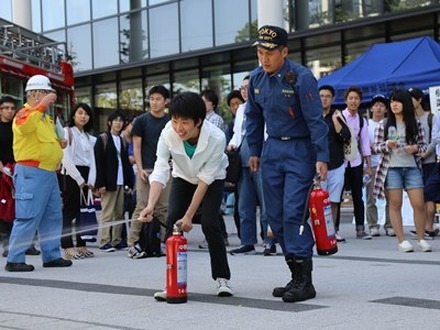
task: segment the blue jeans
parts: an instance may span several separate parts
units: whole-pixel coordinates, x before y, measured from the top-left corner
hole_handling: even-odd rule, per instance
[[[25,253],[32,241],[37,230],[39,237],[43,263],[52,261],[61,257],[60,248],[60,240],[62,229],[62,214],[60,190],[56,173],[32,167],[17,164],[15,168],[14,183],[16,190],[15,196],[16,200],[16,216],[10,238],[9,252],[7,261],[14,263],[25,263]]]
[[[238,186],[240,196],[238,205],[240,218],[240,237],[242,245],[253,245],[257,243],[257,232],[256,209],[257,205],[260,204],[260,221],[263,232],[264,242],[271,245],[274,240],[267,238],[267,230],[268,224],[263,194],[263,188],[261,171],[254,173],[249,170],[249,167],[242,167],[242,174]]]

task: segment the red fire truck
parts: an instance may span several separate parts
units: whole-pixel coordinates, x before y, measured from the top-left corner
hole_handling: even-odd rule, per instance
[[[66,119],[74,100],[74,78],[72,65],[68,61],[65,43],[56,42],[41,35],[25,29],[10,22],[0,19],[0,96],[7,95],[17,99],[20,107],[25,99],[24,88],[28,79],[35,74],[45,75],[50,79],[58,97],[54,109],[57,115],[61,115],[63,119]]]

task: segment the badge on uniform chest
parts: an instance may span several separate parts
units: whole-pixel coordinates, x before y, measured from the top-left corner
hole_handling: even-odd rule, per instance
[[[283,88],[282,93],[285,98],[289,98],[294,97],[295,93],[294,85],[296,84],[297,80],[297,78],[295,74],[291,71],[287,71],[284,76],[285,80],[292,88],[293,89],[284,89]],[[294,109],[292,105],[288,105],[288,112],[290,116],[294,119],[296,118]]]
[[[295,85],[297,81],[296,75],[291,71],[287,71],[285,74],[285,79],[287,83],[293,87],[293,85]]]
[[[290,88],[286,89],[282,89],[282,95],[287,98],[290,98],[294,96],[295,95],[295,91],[294,86],[296,84],[297,80],[296,75],[291,71],[287,71],[285,74],[284,78],[288,85],[292,87],[290,90]]]

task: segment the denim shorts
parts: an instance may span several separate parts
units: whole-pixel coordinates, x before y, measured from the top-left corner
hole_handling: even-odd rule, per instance
[[[327,180],[321,183],[322,189],[329,191],[329,196],[330,202],[335,203],[340,203],[341,199],[342,191],[344,187],[344,182],[345,166],[343,163],[341,166],[335,169],[328,171]]]
[[[388,170],[385,182],[385,189],[402,189],[406,190],[419,188],[423,189],[424,187],[422,175],[420,170],[416,167],[392,167],[387,169]]]

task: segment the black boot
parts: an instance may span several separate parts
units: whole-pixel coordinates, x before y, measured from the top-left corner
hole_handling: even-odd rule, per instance
[[[282,298],[284,302],[292,302],[303,301],[309,299],[315,298],[316,292],[313,286],[311,272],[312,274],[312,259],[306,260],[295,260],[294,264],[295,266],[295,280],[293,286],[289,290],[285,292]]]
[[[287,257],[286,260],[286,262],[291,272],[291,280],[283,287],[276,287],[273,289],[273,293],[272,293],[274,297],[283,297],[284,293],[289,290],[290,290],[294,283],[295,274],[294,263],[294,259],[291,257]]]

